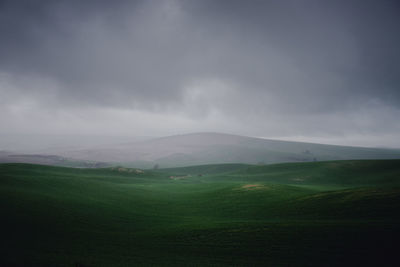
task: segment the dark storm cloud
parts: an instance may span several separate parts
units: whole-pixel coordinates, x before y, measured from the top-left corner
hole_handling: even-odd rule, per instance
[[[211,12],[206,19],[210,26],[217,25],[227,32],[234,31],[235,43],[246,44],[236,51],[240,55],[244,55],[245,60],[241,61],[239,56],[234,56],[232,62],[239,70],[227,67],[232,77],[239,77],[240,81],[255,85],[261,90],[272,90],[285,99],[284,103],[291,100],[285,98],[296,96],[296,102],[301,105],[315,101],[322,101],[323,105],[329,104],[336,105],[348,98],[378,98],[396,105],[400,99],[400,74],[400,54],[398,50],[400,43],[400,33],[398,25],[400,25],[399,4],[395,1],[256,1],[243,6],[243,1],[208,1],[201,15]]]
[[[400,62],[399,5],[397,1],[318,1],[314,0],[300,1],[291,0],[281,1],[193,1],[187,0],[141,1],[19,1],[0,1],[0,75],[8,78],[7,82],[18,80],[11,87],[3,86],[0,92],[12,101],[27,95],[45,106],[54,105],[68,107],[79,105],[163,112],[174,110],[195,118],[204,116],[216,110],[228,118],[252,118],[255,126],[268,121],[274,134],[279,133],[280,126],[273,130],[273,121],[295,125],[284,130],[302,133],[321,129],[314,125],[324,120],[323,114],[328,114],[331,125],[325,130],[333,132],[356,121],[358,115],[371,107],[379,111],[369,116],[375,120],[358,127],[370,131],[377,127],[398,130],[390,115],[377,116],[387,110],[398,112],[400,105]],[[353,120],[335,119],[349,113]],[[300,114],[314,118],[308,118],[298,125]],[[261,134],[263,128],[247,134]],[[380,120],[384,117],[389,120],[384,126]]]
[[[174,89],[177,85],[175,80],[171,81],[168,77],[177,76],[177,69],[173,62],[177,52],[173,46],[169,45],[169,39],[157,32],[166,18],[159,18],[163,11],[159,14],[146,4],[117,2],[110,6],[110,2],[89,1],[82,4],[81,1],[51,1],[38,3],[33,1],[19,2],[10,4],[3,3],[1,36],[3,40],[1,50],[1,67],[4,72],[36,76],[53,79],[61,85],[60,96],[75,100],[82,100],[89,103],[98,101],[102,104],[115,104],[128,98],[141,97],[147,95],[151,98],[165,98],[174,93]],[[112,99],[109,103],[105,100],[101,99]]]
[[[398,5],[393,1],[281,1],[95,1],[3,1],[1,5],[1,71],[19,74],[29,74],[52,78],[59,82],[64,91],[60,93],[90,102],[111,99],[110,105],[126,100],[143,97],[151,102],[175,99],[180,99],[183,88],[188,81],[216,78],[233,82],[246,93],[268,92],[271,98],[279,98],[285,103],[301,106],[306,103],[319,109],[319,104],[311,102],[321,100],[325,109],[327,103],[343,102],[343,97],[374,97],[398,104],[400,59],[397,49],[400,44]],[[295,95],[295,104],[291,99]]]

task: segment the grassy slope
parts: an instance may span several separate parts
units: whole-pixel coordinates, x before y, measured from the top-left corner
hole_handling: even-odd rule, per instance
[[[138,173],[133,169],[75,169],[23,164],[0,164],[0,203],[3,264],[29,265],[72,266],[77,263],[92,266],[167,265],[201,266],[206,265],[293,265],[306,266],[315,265],[378,264],[381,256],[390,259],[396,259],[395,248],[390,244],[399,238],[400,206],[400,161],[346,161],[272,165],[268,166],[214,165]],[[193,175],[180,180],[169,179],[170,174]]]
[[[172,168],[167,168],[159,170],[161,172],[179,175],[186,175],[188,174],[193,175],[216,174],[229,173],[247,168],[252,166],[253,165],[243,164],[235,164],[229,163],[231,164],[216,164],[200,165],[184,167]]]

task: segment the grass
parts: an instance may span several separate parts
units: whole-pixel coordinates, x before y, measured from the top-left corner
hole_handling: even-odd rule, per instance
[[[284,164],[257,166],[237,164],[209,165],[159,170],[155,171],[124,168],[80,169],[23,164],[1,164],[0,168],[1,266],[138,266],[325,266],[398,264],[395,244],[400,236],[400,160],[383,160],[378,161],[344,161]],[[183,179],[170,179],[179,174]]]

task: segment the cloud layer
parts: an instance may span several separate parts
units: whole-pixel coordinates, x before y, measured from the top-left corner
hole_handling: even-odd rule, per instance
[[[364,140],[361,144],[377,146],[382,145],[400,146],[400,125],[397,119],[400,114],[400,63],[399,4],[395,1],[268,1],[211,1],[156,0],[148,1],[0,1],[0,122],[6,131],[15,132],[87,133],[159,135],[196,131],[218,131],[268,137],[299,138],[310,141],[316,138],[348,142]]]

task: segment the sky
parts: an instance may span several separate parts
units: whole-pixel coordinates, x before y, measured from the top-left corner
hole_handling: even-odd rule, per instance
[[[377,0],[277,0],[273,1],[195,0],[90,1],[60,0],[24,1],[20,0],[0,1],[0,134],[57,134],[135,136],[161,136],[197,132],[220,132],[276,139],[375,147],[400,147],[400,5],[398,1]]]

